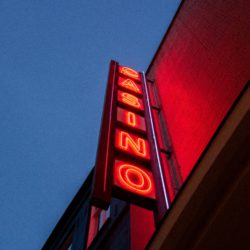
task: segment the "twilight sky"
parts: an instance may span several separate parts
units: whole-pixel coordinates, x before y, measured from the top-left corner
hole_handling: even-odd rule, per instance
[[[129,0],[125,1],[113,0],[106,1],[66,0],[0,0],[0,249],[17,249],[32,250],[41,248],[59,219],[78,190],[94,164],[103,102],[110,59],[114,59],[125,65],[142,71],[146,70],[181,0]]]

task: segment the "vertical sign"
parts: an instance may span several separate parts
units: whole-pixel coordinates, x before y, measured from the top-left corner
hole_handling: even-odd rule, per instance
[[[115,136],[114,146],[115,150],[112,175],[113,175],[113,185],[112,190],[115,196],[144,207],[152,207],[155,203],[155,190],[154,179],[151,170],[151,152],[149,144],[147,127],[146,125],[145,110],[144,93],[142,83],[141,74],[133,69],[119,65],[117,76],[117,96]]]
[[[92,204],[105,209],[109,205],[112,194],[119,198],[147,208],[153,208],[156,204],[156,184],[153,174],[152,168],[158,167],[159,161],[155,161],[157,154],[153,123],[151,113],[148,93],[144,75],[130,68],[118,65],[117,62],[111,61],[108,84],[104,108],[97,155],[95,168],[95,172],[92,195]]]

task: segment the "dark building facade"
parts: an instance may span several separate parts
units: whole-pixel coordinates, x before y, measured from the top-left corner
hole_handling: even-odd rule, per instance
[[[105,210],[97,209],[91,214],[90,196],[91,194],[91,184],[93,177],[93,171],[92,171],[74,198],[43,247],[43,249],[58,249],[62,250],[75,249],[120,249],[144,249],[148,243],[148,239],[152,236],[153,232],[152,228],[154,228],[153,222],[147,215],[151,216],[151,212],[117,199],[113,198],[107,213]],[[106,216],[102,215],[106,212]]]
[[[218,1],[184,0],[181,4],[155,55],[146,73],[146,77],[156,134],[170,206],[160,217],[157,209],[150,210],[113,197],[107,210],[91,206],[91,193],[94,172],[92,171],[58,223],[42,249],[137,249],[248,249],[250,241],[249,217],[250,205],[249,199],[250,189],[249,154],[250,150],[249,136],[250,120],[249,112],[250,102],[249,82],[250,78],[250,2],[246,0],[234,1]]]

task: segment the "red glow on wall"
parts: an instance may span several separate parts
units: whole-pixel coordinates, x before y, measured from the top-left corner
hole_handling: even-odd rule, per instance
[[[144,110],[143,104],[141,99],[133,95],[126,92],[120,91],[118,91],[118,101],[129,106],[130,106],[139,110]]]
[[[118,80],[118,85],[129,90],[133,91],[135,93],[142,94],[142,91],[141,86],[134,81],[130,79],[126,79],[119,77]]]
[[[140,157],[144,159],[150,159],[149,147],[148,142],[146,139],[140,137],[122,130],[117,129],[116,132],[115,142],[115,146],[116,148],[133,155]]]
[[[249,79],[250,52],[249,39],[245,38],[250,36],[250,30],[243,19],[238,20],[236,16],[246,16],[249,10],[248,1],[242,1],[243,5],[235,5],[230,1],[195,1],[185,1],[175,20],[150,69],[147,74],[148,79],[154,79],[159,88],[159,92],[162,103],[162,109],[166,117],[169,131],[172,140],[173,148],[181,173],[183,180],[187,178],[229,110]],[[217,15],[213,10],[218,10]],[[215,40],[220,36],[220,41]],[[232,8],[234,15],[228,14],[232,12]],[[229,23],[233,25],[228,26]]]
[[[119,73],[123,74],[123,75],[127,76],[136,80],[140,80],[140,74],[136,71],[128,67],[119,66]]]
[[[134,193],[152,198],[155,198],[155,192],[152,175],[151,172],[137,165],[124,162],[116,160],[115,162],[114,171],[114,181],[115,185]]]
[[[130,228],[131,228],[130,233],[131,240],[130,243],[130,249],[133,250],[145,250],[147,245],[155,230],[154,215],[153,211],[139,207],[140,206],[130,205],[130,223],[131,221]]]
[[[132,128],[138,129],[142,131],[146,131],[145,118],[141,116],[134,113],[135,112],[128,111],[118,107],[117,110],[117,120],[122,123],[129,126],[130,127],[134,127]]]

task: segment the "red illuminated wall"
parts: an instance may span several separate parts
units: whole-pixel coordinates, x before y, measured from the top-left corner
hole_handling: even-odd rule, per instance
[[[147,78],[156,81],[158,86],[164,114],[173,145],[173,149],[183,178],[185,180],[232,105],[250,78],[250,0],[228,1],[220,1],[188,0],[183,3],[161,45],[147,72]]]
[[[144,250],[146,247],[149,240],[152,236],[154,232],[155,229],[153,216],[153,212],[149,210],[144,209],[134,205],[130,205],[130,236],[130,240],[131,250]]]

